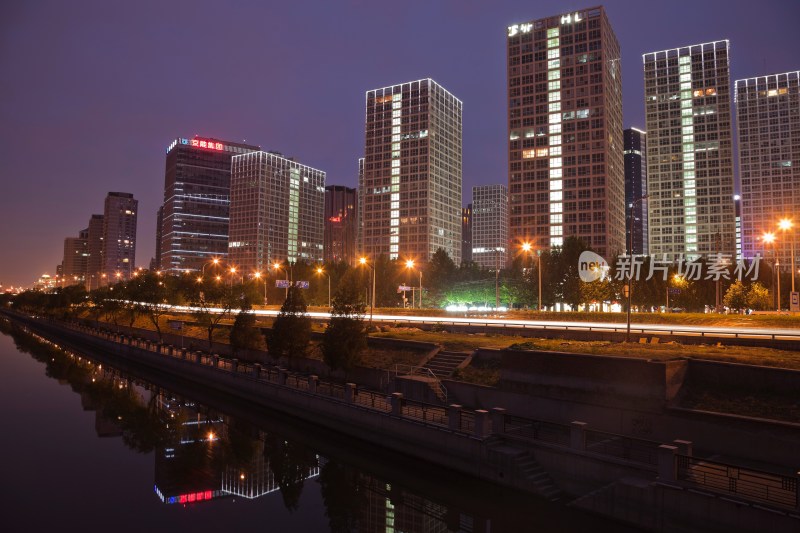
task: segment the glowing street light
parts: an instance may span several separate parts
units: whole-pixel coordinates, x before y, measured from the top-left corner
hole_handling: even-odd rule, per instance
[[[776,248],[773,246],[774,260],[774,268],[775,272],[773,274],[777,273],[777,311],[780,311],[780,281],[779,262]],[[774,233],[770,232],[765,232],[762,236],[762,240],[765,244],[770,245],[770,244],[775,245],[776,237]],[[773,279],[774,282],[774,276]]]
[[[372,322],[375,303],[375,278],[376,274],[374,265],[368,262],[367,257],[361,257],[359,260],[360,265],[365,266],[369,266],[372,270],[372,295],[370,309],[370,319],[369,324],[371,328]]]
[[[321,267],[316,268],[316,273],[320,275],[326,275],[328,279],[328,308],[331,309],[331,285],[330,274],[329,274]]]
[[[541,248],[537,252],[537,260],[538,282],[538,299],[537,310],[540,311],[542,310],[542,279],[541,256]],[[523,252],[528,253],[532,251],[534,246],[529,242],[524,242],[521,247]]]
[[[264,277],[264,304],[266,307],[267,303],[267,280],[265,275]],[[257,272],[254,272],[253,276],[256,280],[260,280],[262,277],[262,273],[259,271],[255,271]]]
[[[422,298],[423,292],[422,279],[423,273],[421,267],[417,267],[419,274],[419,302],[418,306],[421,310],[422,306]],[[415,267],[415,260],[406,260],[406,268],[413,270]],[[414,304],[413,299],[413,292],[412,295],[412,308]]]

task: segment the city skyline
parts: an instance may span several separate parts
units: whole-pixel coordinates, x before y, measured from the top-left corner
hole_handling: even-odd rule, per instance
[[[62,252],[64,238],[79,230],[109,190],[129,191],[140,201],[136,266],[146,266],[155,252],[155,214],[163,198],[163,147],[176,136],[188,134],[242,140],[294,155],[314,168],[326,168],[329,184],[356,185],[357,177],[352,161],[363,155],[363,94],[368,89],[431,76],[464,101],[464,189],[495,182],[507,172],[505,88],[505,38],[508,25],[589,7],[585,2],[569,4],[512,2],[498,6],[442,2],[423,20],[402,14],[395,26],[373,23],[392,14],[390,7],[337,6],[321,4],[312,20],[303,6],[282,6],[269,12],[286,22],[274,32],[247,32],[238,27],[242,15],[260,10],[235,7],[223,13],[207,4],[193,2],[191,10],[148,3],[111,9],[103,4],[15,6],[2,23],[0,58],[3,86],[9,88],[0,110],[5,125],[0,144],[4,193],[0,196],[3,230],[0,241],[6,260],[0,270],[2,286],[28,285],[44,272],[53,274]],[[786,2],[764,2],[757,17],[750,15],[747,3],[710,3],[692,7],[692,19],[677,4],[633,7],[621,2],[603,2],[622,51],[624,126],[645,128],[641,53],[728,38],[732,49],[731,80],[797,70],[798,64],[791,54],[799,39],[790,27],[800,7]],[[211,75],[209,61],[248,62],[259,58],[287,74],[264,94],[258,83],[249,84],[234,68],[225,68],[226,76]],[[384,62],[381,48],[373,45],[411,32],[418,36],[390,62]],[[300,27],[307,42],[290,50],[281,46],[283,32],[295,33]],[[641,23],[644,17],[662,22],[658,27]]]

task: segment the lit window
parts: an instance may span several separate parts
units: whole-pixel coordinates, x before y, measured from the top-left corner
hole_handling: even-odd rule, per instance
[[[524,159],[533,158],[535,157],[535,153],[534,149],[528,149],[522,151],[522,156]]]

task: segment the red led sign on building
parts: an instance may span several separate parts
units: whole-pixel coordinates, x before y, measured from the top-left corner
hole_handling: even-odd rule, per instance
[[[204,148],[221,151],[223,150],[223,144],[207,140],[199,139],[192,139],[188,141],[190,146]]]

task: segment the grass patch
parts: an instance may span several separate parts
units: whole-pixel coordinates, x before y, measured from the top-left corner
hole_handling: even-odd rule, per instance
[[[473,360],[470,364],[464,368],[456,370],[453,374],[452,379],[478,385],[494,387],[498,385],[500,380],[500,360],[480,361]]]
[[[767,391],[750,392],[749,394],[742,394],[737,391],[728,391],[704,388],[702,391],[688,390],[681,401],[681,407],[723,413],[791,422],[800,424],[800,398],[783,394],[777,394]]]

